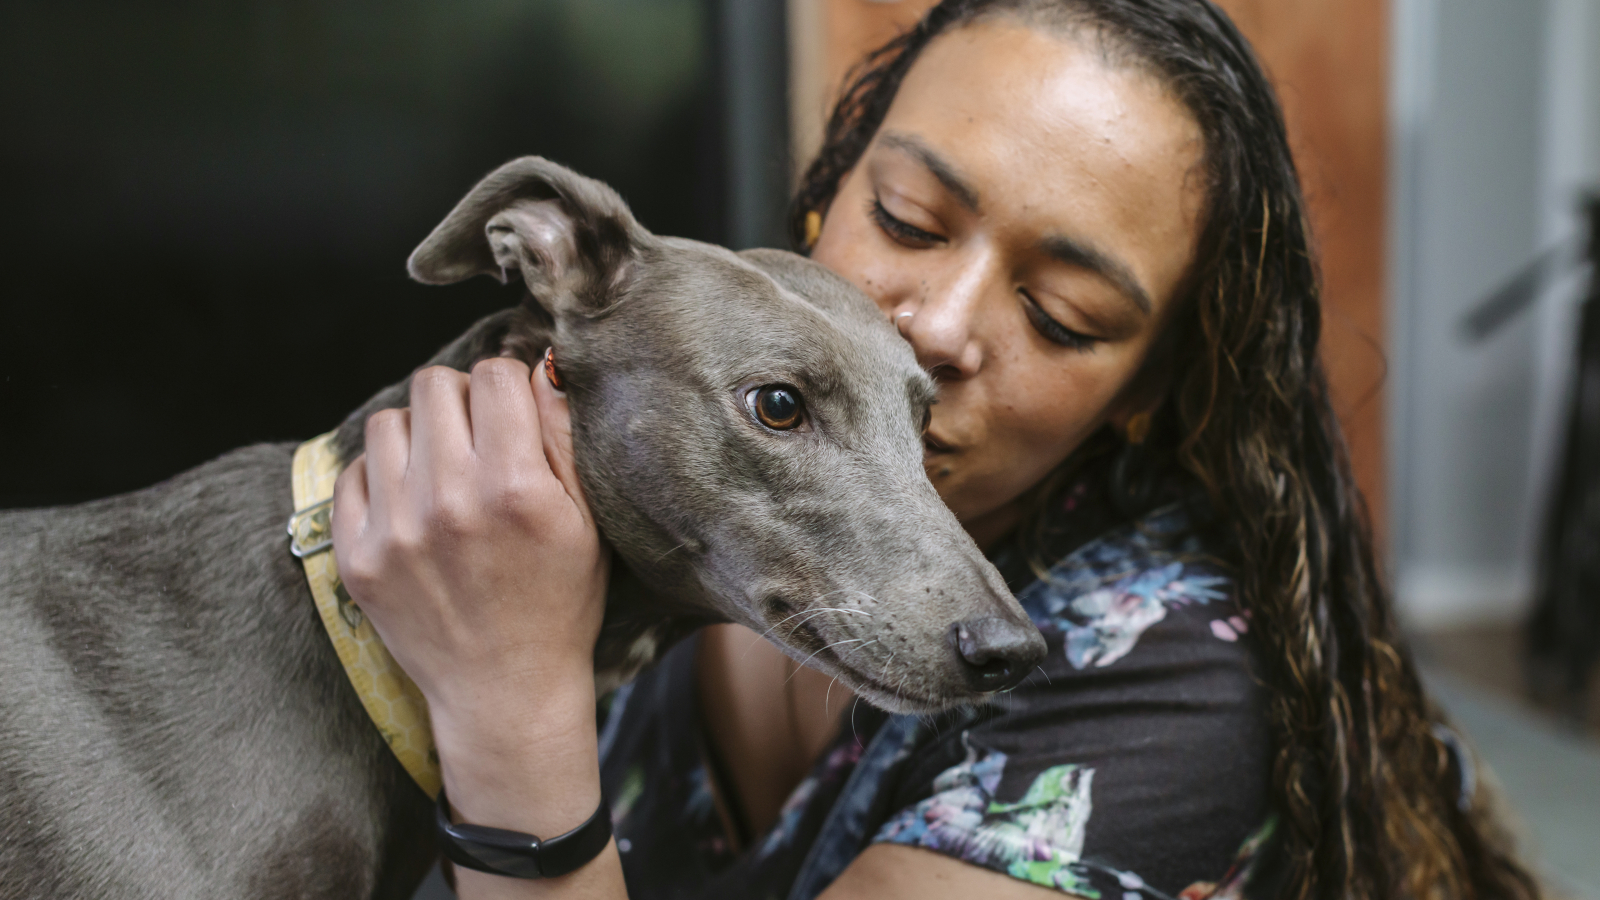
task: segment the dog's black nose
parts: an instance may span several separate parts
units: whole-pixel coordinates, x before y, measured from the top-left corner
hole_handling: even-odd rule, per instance
[[[998,616],[984,616],[951,625],[950,638],[968,686],[975,691],[990,692],[1008,689],[1021,682],[1044,659],[1046,647],[1042,636],[1031,623],[1023,624]]]

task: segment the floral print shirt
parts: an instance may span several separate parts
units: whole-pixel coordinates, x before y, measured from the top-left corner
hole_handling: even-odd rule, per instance
[[[860,703],[847,711],[839,739],[791,795],[773,828],[738,851],[712,801],[712,768],[695,703],[692,638],[615,696],[601,738],[602,772],[631,896],[636,899],[724,897],[812,900],[870,843],[913,846],[1089,900],[1196,900],[1268,895],[1275,868],[1268,797],[1269,746],[1263,689],[1255,676],[1248,615],[1237,608],[1225,569],[1205,552],[1182,505],[1172,505],[1080,545],[1041,578],[1002,552],[996,560],[1048,642],[1048,660],[1031,679],[987,704],[935,717],[891,716]]]

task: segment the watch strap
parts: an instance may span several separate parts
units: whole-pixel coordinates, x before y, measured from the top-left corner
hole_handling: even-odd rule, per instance
[[[596,858],[612,838],[612,825],[608,807],[603,796],[596,810],[587,821],[567,833],[545,840],[529,834],[492,827],[451,822],[446,794],[441,788],[436,807],[436,833],[444,856],[456,865],[482,872],[524,879],[554,878],[574,872]]]

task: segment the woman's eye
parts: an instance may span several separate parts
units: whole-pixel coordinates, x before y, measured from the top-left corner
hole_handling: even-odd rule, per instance
[[[869,214],[880,228],[898,242],[911,247],[923,248],[945,243],[946,239],[939,235],[914,226],[892,215],[875,197],[870,203]]]
[[[787,385],[765,385],[753,391],[750,402],[753,412],[762,424],[775,430],[792,430],[802,423],[804,412],[801,397],[795,389]]]
[[[1024,309],[1031,323],[1046,339],[1068,348],[1082,352],[1089,351],[1104,339],[1066,328],[1047,314],[1034,298],[1025,291],[1021,291]]]

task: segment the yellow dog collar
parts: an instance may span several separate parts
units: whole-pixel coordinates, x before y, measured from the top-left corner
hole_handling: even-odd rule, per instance
[[[407,772],[430,797],[437,797],[442,783],[426,702],[416,685],[397,664],[341,583],[332,547],[331,514],[334,485],[340,470],[331,432],[300,445],[293,456],[292,472],[295,513],[288,522],[292,553],[301,559],[319,616],[348,677],[369,716]]]

